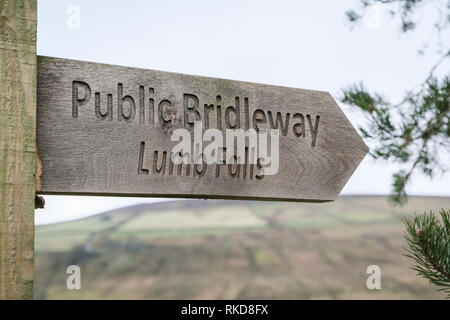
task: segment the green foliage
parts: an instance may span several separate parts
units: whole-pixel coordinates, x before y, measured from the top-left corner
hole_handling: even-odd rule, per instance
[[[352,23],[360,21],[367,12],[368,9],[376,5],[383,5],[387,9],[390,16],[393,17],[399,17],[401,23],[400,28],[402,32],[406,32],[414,30],[417,26],[419,18],[416,16],[418,11],[426,4],[432,3],[438,14],[439,19],[435,22],[434,26],[438,31],[446,28],[450,23],[450,18],[449,14],[450,10],[450,1],[442,0],[366,0],[360,0],[360,8],[358,11],[352,10],[348,10],[346,13],[347,19]]]
[[[375,147],[369,152],[374,159],[381,159],[408,165],[408,170],[402,170],[394,174],[392,183],[393,189],[391,199],[394,203],[403,204],[406,200],[405,187],[413,171],[417,169],[432,178],[435,171],[440,172],[446,171],[445,162],[440,163],[439,151],[443,149],[450,150],[450,78],[446,77],[440,82],[433,78],[427,81],[422,91],[416,94],[407,96],[401,106],[396,106],[386,101],[378,94],[372,94],[367,91],[362,84],[356,85],[344,90],[341,102],[357,106],[366,114],[369,121],[369,128],[359,128],[360,132],[364,138],[373,142]]]
[[[414,217],[410,219],[403,219],[407,232],[405,238],[409,248],[405,249],[407,253],[404,255],[414,260],[417,264],[411,268],[419,273],[417,274],[427,279],[433,284],[439,287],[438,291],[445,291],[450,299],[450,211],[440,210],[441,222],[432,211]]]
[[[350,86],[344,89],[340,100],[344,103],[358,107],[367,116],[368,126],[358,128],[364,138],[372,142],[374,146],[370,153],[373,158],[399,163],[406,167],[393,175],[392,192],[390,199],[395,204],[403,205],[408,198],[405,189],[414,171],[418,170],[431,178],[437,173],[441,173],[447,170],[448,159],[438,157],[444,152],[450,152],[450,74],[439,80],[434,74],[436,70],[446,59],[450,58],[450,49],[440,50],[441,57],[431,70],[426,80],[416,89],[408,91],[401,103],[391,103],[378,93],[372,93],[364,87],[362,83]],[[374,5],[382,5],[388,8],[391,16],[400,16],[401,22],[401,31],[406,32],[412,30],[416,27],[415,16],[420,8],[430,1],[420,0],[361,0],[361,10],[357,12],[353,10],[347,11],[347,18],[353,24],[360,21],[369,8]],[[434,26],[439,32],[450,25],[450,0],[446,4],[442,1],[435,3],[440,17]]]

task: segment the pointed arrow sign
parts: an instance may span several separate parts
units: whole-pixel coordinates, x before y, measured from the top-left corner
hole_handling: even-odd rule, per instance
[[[329,93],[204,77],[45,57],[38,57],[38,78],[37,135],[41,167],[37,179],[37,192],[43,194],[60,194],[246,199],[320,202],[334,200],[369,150]],[[188,149],[201,158],[185,156],[183,164],[177,162],[176,155],[189,155]],[[264,144],[264,140],[270,147],[263,154]],[[217,155],[215,162],[209,160]],[[235,146],[226,144],[235,141]]]

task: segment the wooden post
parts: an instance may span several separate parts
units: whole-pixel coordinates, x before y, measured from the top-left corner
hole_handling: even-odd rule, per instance
[[[0,299],[33,299],[34,249],[34,219],[35,197],[36,130],[36,85],[37,67],[36,48],[37,0],[0,0]]]

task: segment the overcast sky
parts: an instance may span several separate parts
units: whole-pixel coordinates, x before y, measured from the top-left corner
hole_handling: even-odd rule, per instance
[[[405,90],[412,88],[424,80],[437,57],[431,53],[423,57],[416,53],[424,42],[434,40],[434,33],[428,28],[424,27],[408,35],[400,34],[397,21],[392,21],[380,10],[373,10],[365,21],[352,31],[345,19],[345,11],[356,7],[358,2],[353,0],[277,1],[214,0],[164,1],[135,0],[131,1],[96,0],[92,1],[38,0],[38,54],[43,55],[230,79],[301,88],[327,91],[337,98],[343,87],[362,80],[367,87],[380,92],[393,101],[400,100]],[[137,203],[154,201],[159,199],[45,196],[47,209],[37,211],[36,224],[49,223],[77,218],[113,208]],[[392,173],[399,169],[397,165],[374,162],[368,155],[348,182],[341,194],[389,194]],[[418,173],[407,189],[411,195],[450,195],[450,175],[437,177],[432,181]],[[339,104],[355,127],[365,120],[356,109]],[[434,23],[432,11],[418,16],[424,26]],[[78,29],[76,16],[78,8],[80,12],[80,24]],[[450,70],[450,64],[442,66],[441,70]]]

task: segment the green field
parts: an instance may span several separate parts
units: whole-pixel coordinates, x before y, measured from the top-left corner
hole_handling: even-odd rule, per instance
[[[404,226],[400,218],[432,209],[450,208],[450,198],[424,197],[412,197],[404,208],[391,208],[385,197],[345,196],[332,203],[317,204],[237,201],[187,200],[134,206],[107,212],[81,220],[36,227],[35,299],[261,299],[443,299],[446,295],[438,292],[424,279],[417,277],[410,267],[413,262],[402,256]],[[71,264],[81,266],[82,278],[82,290],[67,290],[65,269]],[[378,265],[381,269],[381,290],[369,290],[366,286],[366,270],[369,265]]]

